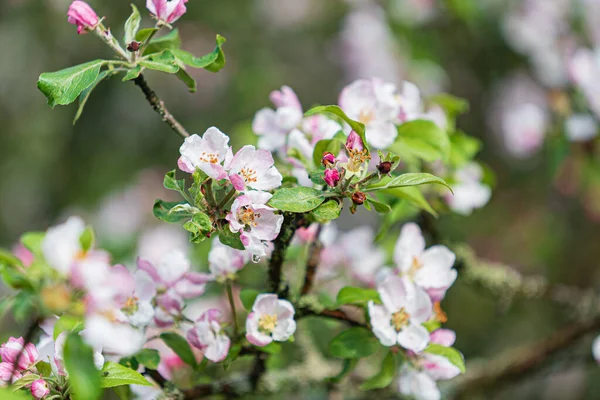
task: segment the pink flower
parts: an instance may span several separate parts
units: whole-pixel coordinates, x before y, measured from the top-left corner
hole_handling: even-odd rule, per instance
[[[257,190],[271,190],[281,185],[282,181],[282,176],[274,165],[274,161],[271,153],[267,150],[256,150],[254,146],[248,145],[243,147],[232,157],[230,152],[225,162],[225,168],[229,173],[229,177],[235,189],[241,191],[249,190],[249,188]]]
[[[405,276],[412,281],[418,286],[426,290],[431,297],[433,301],[440,301],[444,296],[447,289],[453,284],[457,277],[457,272],[453,267],[455,260],[455,255],[447,247],[440,245],[433,246],[425,251],[425,240],[418,225],[413,223],[409,223],[404,225],[396,243],[394,254],[394,260],[401,275]]]
[[[228,150],[229,137],[215,127],[209,127],[202,137],[196,134],[186,138],[180,149],[181,156],[178,161],[178,166],[183,172],[194,173],[197,167],[213,179],[225,179],[227,175],[222,165]]]
[[[456,339],[456,335],[455,332],[449,329],[438,329],[430,333],[430,342],[433,343],[442,345],[446,347],[449,347],[453,345]]]
[[[220,281],[234,278],[236,273],[244,267],[249,260],[250,256],[248,252],[235,249],[226,245],[222,244],[218,237],[213,240],[211,249],[208,256],[209,268],[214,279]]]
[[[6,383],[11,382],[11,376],[12,378],[12,382],[14,382],[22,377],[22,373],[17,370],[13,372],[13,363],[2,361],[4,362],[0,362],[0,386],[4,386]]]
[[[3,362],[14,364],[18,356],[20,356],[17,366],[19,370],[27,370],[37,362],[38,354],[36,347],[32,343],[28,343],[24,346],[24,339],[21,337],[18,338],[10,337],[8,341],[0,346],[0,356]]]
[[[326,169],[324,173],[324,179],[328,186],[332,187],[336,187],[339,182],[340,178],[340,175],[338,171],[334,169]]]
[[[147,0],[146,5],[149,11],[153,14],[160,20],[169,24],[174,22],[182,16],[186,11],[185,3],[189,0]]]
[[[335,157],[332,153],[328,152],[324,152],[321,161],[324,166],[329,167],[333,166],[336,162],[337,161]]]
[[[356,151],[360,152],[364,150],[364,145],[361,138],[355,131],[351,131],[347,139],[345,147],[346,146],[347,151]]]
[[[67,14],[69,23],[77,25],[77,30],[78,34],[83,34],[87,33],[87,31],[95,29],[99,22],[99,18],[93,9],[84,1],[76,0],[70,6]]]
[[[31,387],[31,393],[34,398],[38,400],[43,398],[49,394],[50,390],[46,381],[42,379],[38,379],[34,381],[33,380]]]
[[[35,258],[32,252],[28,250],[25,246],[21,244],[18,244],[13,247],[13,254],[20,260],[23,265],[23,266],[28,267],[32,264]]]
[[[206,358],[214,362],[219,362],[224,360],[228,353],[230,345],[230,339],[222,330],[223,317],[220,311],[216,309],[210,309],[201,315],[196,322],[192,329],[188,330],[186,335],[189,342],[195,347],[203,351]]]
[[[377,288],[383,304],[378,306],[371,300],[368,305],[371,324],[374,334],[384,346],[393,346],[397,344],[416,353],[423,351],[429,343],[429,334],[426,328],[421,325],[429,319],[432,313],[432,303],[427,293],[407,279],[396,276],[390,276]]]
[[[292,304],[286,300],[279,300],[276,294],[259,294],[256,299],[246,322],[246,337],[250,343],[260,347],[266,346],[273,341],[287,341],[294,333],[296,329],[296,324],[294,318],[295,311]]]
[[[352,83],[344,88],[341,93],[338,102],[343,111],[352,119],[360,122],[364,124],[366,128],[366,137],[368,142],[374,147],[382,149],[387,147],[393,143],[397,135],[395,123],[401,113],[401,108],[396,96],[396,85],[384,82],[379,79],[360,79]],[[408,108],[404,113],[408,115]]]
[[[287,134],[301,123],[303,114],[301,105],[294,91],[289,86],[283,86],[280,91],[273,91],[269,97],[278,109],[274,110],[268,108],[264,108],[258,111],[255,116],[252,125],[252,129],[256,134],[260,136],[258,144],[259,148],[271,151],[277,151],[281,150],[285,147]]]
[[[236,198],[231,207],[231,211],[226,218],[229,222],[231,232],[241,232],[241,239],[247,250],[256,255],[261,257],[266,255],[266,242],[274,240],[279,234],[283,220],[283,216],[274,213],[275,209],[268,206],[266,204],[272,196],[270,193],[255,191],[250,191]]]

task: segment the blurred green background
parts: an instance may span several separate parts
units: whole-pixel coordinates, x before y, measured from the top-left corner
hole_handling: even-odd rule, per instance
[[[404,79],[416,81],[426,92],[441,90],[469,99],[472,111],[459,119],[459,127],[482,140],[485,146],[479,158],[497,173],[497,184],[490,203],[469,217],[443,216],[437,221],[446,240],[468,242],[480,257],[509,264],[526,274],[540,274],[553,281],[594,289],[599,283],[600,219],[593,211],[600,200],[597,191],[585,191],[578,174],[564,178],[576,189],[568,197],[558,190],[555,178],[565,154],[582,155],[582,146],[562,143],[559,149],[549,140],[539,154],[524,161],[507,157],[486,119],[497,87],[510,73],[529,71],[527,60],[505,44],[500,27],[505,5],[503,1],[446,0],[436,16],[424,24],[410,26],[398,18],[395,2],[319,0],[190,0],[187,13],[178,23],[184,49],[199,55],[213,50],[215,33],[226,37],[227,66],[220,72],[191,71],[198,82],[198,92],[191,95],[176,77],[147,72],[148,82],[190,132],[200,133],[213,124],[232,136],[234,147],[253,140],[248,128],[255,111],[269,105],[268,93],[284,84],[294,88],[306,109],[315,104],[335,104],[340,89],[364,72],[359,61],[347,59],[347,45],[377,31],[368,18],[353,22],[360,28],[354,39],[348,32],[351,15],[358,10],[375,16],[386,23],[396,63],[390,61],[389,43],[368,42],[364,61],[375,73],[380,67],[385,78],[399,83]],[[3,0],[0,7],[0,244],[9,248],[25,230],[43,230],[72,212],[94,213],[109,193],[118,193],[140,179],[140,171],[150,168],[157,172],[145,180],[151,193],[160,192],[162,174],[175,167],[181,140],[162,123],[133,83],[122,84],[116,77],[100,85],[92,95],[78,124],[71,125],[76,106],[49,108],[35,84],[39,74],[97,58],[111,57],[110,51],[91,35],[78,36],[74,27],[66,22],[67,0]],[[449,327],[457,331],[457,347],[470,359],[495,356],[501,350],[545,336],[569,320],[569,311],[542,301],[515,301],[509,306],[479,290],[462,283],[460,277],[443,304],[449,316]],[[504,383],[482,398],[563,399],[600,399],[600,368],[592,363],[589,339],[558,356],[551,365],[516,383]],[[122,24],[130,12],[129,1],[91,0],[91,4],[119,39],[122,35]],[[585,182],[596,182],[600,177],[594,161],[585,160]],[[143,207],[148,219],[152,219],[151,198],[132,206]],[[364,219],[344,221],[347,228]]]

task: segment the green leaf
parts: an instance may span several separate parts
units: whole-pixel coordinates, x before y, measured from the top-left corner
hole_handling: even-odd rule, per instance
[[[93,83],[82,91],[79,97],[78,106],[77,111],[73,120],[73,126],[76,123],[82,114],[84,108],[92,92],[98,85],[102,81],[106,78],[112,76],[113,72],[106,70],[101,72]]]
[[[329,152],[337,156],[344,145],[344,142],[334,138],[332,139],[324,139],[317,142],[314,149],[313,154],[313,162],[315,166],[321,165],[321,160],[325,152]]]
[[[226,61],[224,52],[222,50],[222,46],[226,41],[226,39],[220,35],[216,35],[216,48],[210,53],[200,57],[196,57],[186,51],[179,49],[173,50],[173,52],[177,58],[186,65],[195,68],[203,68],[211,72],[217,72],[224,67]]]
[[[193,212],[185,209],[186,205],[190,207],[189,204],[183,201],[181,202],[168,202],[158,199],[157,199],[153,207],[153,212],[155,217],[163,221],[172,223],[179,222],[189,219],[193,216]],[[182,206],[184,207],[177,207]]]
[[[247,311],[251,311],[257,296],[261,293],[260,292],[256,290],[252,289],[242,289],[240,293],[240,299],[245,310]]]
[[[345,378],[348,374],[354,370],[358,362],[358,359],[344,359],[343,362],[342,369],[338,375],[331,377],[327,378],[326,381],[329,382],[333,383],[337,383],[341,382],[343,378]]]
[[[126,46],[135,40],[136,35],[139,29],[141,21],[141,17],[139,11],[135,5],[131,4],[132,9],[132,13],[125,23],[124,34],[124,43]]]
[[[281,351],[282,347],[280,343],[274,341],[265,346],[259,347],[257,345],[257,349],[265,353],[272,354],[279,354]]]
[[[441,328],[441,322],[435,318],[433,318],[427,321],[422,324],[430,333],[440,328]]]
[[[346,359],[351,358],[361,358],[369,356],[375,353],[379,347],[379,342],[368,329],[361,327],[352,327],[342,332],[331,341],[329,347],[330,352],[333,356]]]
[[[446,161],[450,153],[450,142],[447,133],[437,126],[434,122],[426,120],[413,120],[405,123],[397,127],[398,135],[394,143],[388,149],[402,158],[411,160],[417,158],[429,162],[440,160]]]
[[[228,353],[226,357],[223,361],[222,363],[224,370],[227,370],[231,365],[238,357],[242,349],[242,344],[240,343],[234,343],[230,348]]]
[[[138,372],[114,362],[108,361],[104,365],[101,371],[101,388],[109,388],[118,386],[131,384],[145,386],[152,386],[152,384]]]
[[[154,349],[141,349],[135,356],[139,363],[150,369],[157,369],[160,362],[160,355],[158,351]]]
[[[17,380],[11,385],[11,388],[15,391],[33,383],[34,380],[40,379],[40,376],[36,374],[28,374]]]
[[[226,245],[235,249],[241,250],[245,250],[245,247],[240,239],[241,233],[239,232],[232,233],[228,226],[224,226],[219,232],[218,237],[222,244]]]
[[[451,150],[450,157],[450,162],[454,167],[459,167],[473,160],[473,159],[482,147],[481,141],[476,138],[467,135],[461,131],[458,131],[450,136]]]
[[[428,353],[438,355],[446,358],[454,365],[463,373],[466,371],[464,359],[463,355],[459,351],[452,347],[447,347],[439,344],[431,343],[424,351]]]
[[[195,80],[188,73],[185,69],[180,67],[180,68],[176,74],[177,78],[179,78],[187,87],[190,93],[195,93],[197,90],[197,85]]]
[[[32,284],[26,275],[19,269],[14,268],[14,266],[9,266],[5,264],[0,264],[0,274],[5,284],[9,287],[16,289],[31,289],[33,288]],[[19,307],[19,304],[15,303],[15,307]]]
[[[144,42],[158,30],[157,28],[146,28],[139,30],[135,36],[135,40],[139,42]]]
[[[85,344],[78,333],[70,333],[66,340],[64,348],[64,360],[65,368],[69,375],[68,381],[72,391],[73,397],[80,400],[91,400],[98,399],[102,393],[101,378],[100,372],[96,368],[94,364],[92,348]]]
[[[39,77],[37,84],[39,90],[46,96],[49,105],[53,108],[57,105],[66,105],[72,103],[84,90],[95,82],[99,75],[101,67],[108,61],[98,59],[82,64],[54,72],[46,73],[42,73]]]
[[[178,49],[181,45],[181,41],[179,37],[178,29],[174,29],[167,34],[160,37],[155,37],[151,39],[148,45],[144,51],[144,56],[154,53],[160,52],[164,50],[169,50]]]
[[[353,120],[348,117],[340,107],[333,105],[327,106],[318,106],[311,109],[306,112],[304,116],[309,116],[322,113],[328,113],[333,114],[339,117],[349,125],[361,138],[363,142],[365,148],[369,151],[368,143],[367,143],[365,135],[365,128],[364,124]]]
[[[296,187],[294,188],[284,188],[277,190],[269,201],[270,206],[282,211],[286,211],[300,213],[311,211],[324,202],[325,198],[322,191],[307,187]]]
[[[325,167],[321,167],[317,169],[310,172],[309,173],[309,178],[315,185],[319,185],[321,186],[326,185],[324,178]]]
[[[167,189],[176,191],[186,196],[185,189],[185,180],[183,179],[178,180],[175,178],[176,174],[176,170],[174,169],[165,174],[163,182],[163,186]]]
[[[136,78],[142,73],[143,69],[140,65],[137,65],[133,68],[128,70],[126,74],[124,76],[122,80],[123,82],[135,79]]]
[[[179,67],[176,61],[175,57],[171,51],[167,50],[163,50],[162,52],[158,53],[154,53],[139,60],[139,65],[150,69],[168,73],[175,73],[179,71]]]
[[[368,289],[348,286],[341,289],[338,294],[336,302],[338,306],[350,304],[365,305],[370,301],[372,301],[378,304],[381,304],[379,293],[374,289]]]
[[[418,188],[413,186],[414,187],[406,187],[383,190],[383,193],[392,195],[398,198],[403,199],[408,201],[419,208],[428,212],[437,218],[438,214],[436,212],[427,201],[424,196]]]
[[[45,232],[27,232],[20,237],[20,242],[30,251],[35,255],[42,255],[41,248],[41,244],[45,236]]]
[[[40,361],[38,361],[35,365],[39,373],[44,377],[49,377],[53,374],[52,368],[48,362]]]
[[[361,390],[365,390],[380,389],[384,388],[388,386],[392,383],[395,373],[396,369],[396,364],[393,353],[389,352],[383,361],[381,369],[378,374],[373,376],[364,382],[360,387]]]
[[[205,214],[201,212],[197,212],[193,214],[192,219],[183,224],[183,228],[187,231],[191,233],[190,241],[194,243],[199,243],[207,238],[207,234],[211,232],[212,228],[212,222],[210,218]]]
[[[428,99],[433,103],[437,104],[442,107],[448,116],[453,119],[457,116],[461,114],[467,113],[469,110],[469,104],[467,100],[463,99],[447,93],[439,93]]]
[[[83,324],[84,322],[82,318],[70,315],[62,315],[56,322],[54,326],[53,332],[53,336],[54,340],[64,331],[72,331],[77,332],[83,329]]]
[[[0,249],[0,264],[3,264],[9,267],[21,267],[22,265],[20,259],[10,252],[2,249]]]
[[[391,212],[391,208],[388,204],[382,203],[372,198],[367,198],[365,203],[369,203],[377,213],[385,214]]]
[[[407,173],[391,178],[385,177],[379,182],[369,185],[364,189],[366,192],[403,187],[414,186],[433,183],[443,185],[452,191],[449,185],[441,178],[428,173]]]
[[[124,386],[117,386],[112,388],[112,389],[118,397],[121,400],[131,400],[134,398],[133,397],[130,386],[126,385]]]
[[[95,235],[93,230],[90,226],[86,227],[84,231],[80,237],[79,240],[82,247],[82,250],[87,252],[89,250],[93,247],[95,239]]]
[[[197,363],[194,355],[186,339],[176,333],[172,332],[163,332],[160,336],[164,343],[176,353],[181,359],[185,363],[191,366],[196,367]]]
[[[0,398],[3,400],[31,400],[32,397],[26,394],[22,391],[13,391],[12,388],[0,388]]]
[[[330,200],[325,202],[312,211],[311,214],[317,222],[321,223],[325,223],[332,220],[337,219],[340,215],[342,207],[341,203],[335,200]]]

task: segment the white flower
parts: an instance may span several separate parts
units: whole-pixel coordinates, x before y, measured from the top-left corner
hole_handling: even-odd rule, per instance
[[[394,254],[394,259],[399,271],[402,275],[407,277],[418,286],[426,290],[431,297],[433,301],[440,301],[444,296],[447,289],[453,284],[457,277],[457,272],[453,267],[455,260],[455,255],[446,246],[440,245],[434,245],[425,251],[425,240],[418,225],[411,223],[407,223],[403,227],[396,243]]]
[[[48,264],[62,274],[67,275],[77,260],[85,256],[82,249],[80,238],[85,230],[85,225],[82,219],[78,217],[70,217],[65,223],[49,228],[46,233],[41,245],[41,249],[45,259]]]
[[[456,172],[455,176],[457,183],[452,186],[455,195],[448,194],[446,200],[451,209],[455,212],[464,215],[470,215],[474,209],[483,207],[489,200],[491,196],[491,188],[481,182],[483,171],[481,167],[476,163],[473,162],[468,164]]]
[[[296,95],[292,89],[287,86],[283,86],[280,91],[273,91],[269,97],[278,109],[274,110],[268,108],[264,108],[258,111],[255,116],[252,124],[252,128],[255,133],[260,136],[258,143],[259,148],[271,151],[280,151],[285,147],[287,134],[301,123],[303,114],[301,105]]]
[[[514,156],[520,158],[529,157],[539,149],[543,143],[547,126],[547,114],[543,108],[533,103],[526,103],[524,104],[515,104],[507,108],[504,112],[502,116],[501,124],[505,146],[509,153]]]
[[[250,343],[262,347],[267,345],[273,341],[286,341],[293,335],[296,329],[296,323],[294,319],[295,311],[292,304],[286,300],[279,300],[276,294],[259,294],[256,299],[246,322],[246,337]]]
[[[282,181],[282,176],[274,165],[274,161],[270,151],[262,149],[256,150],[254,146],[247,145],[243,147],[232,157],[230,152],[225,163],[225,168],[229,174],[229,178],[236,190],[245,191],[249,188],[257,190],[271,190],[281,185]]]
[[[235,276],[236,273],[243,268],[250,258],[250,254],[248,252],[235,249],[229,246],[223,245],[217,236],[213,241],[211,249],[208,256],[209,268],[214,279],[218,280],[229,279]]]
[[[593,356],[596,361],[596,362],[600,364],[600,336],[599,336],[595,338],[592,345],[592,352]]]
[[[93,314],[86,318],[85,325],[86,329],[82,331],[82,336],[87,343],[94,348],[102,348],[105,353],[123,356],[128,356],[133,354],[141,349],[145,341],[145,336],[143,331],[134,328],[127,323],[123,323],[116,320],[110,319],[103,315],[97,314]]]
[[[228,353],[230,345],[230,338],[222,331],[222,324],[223,320],[222,313],[216,309],[210,309],[201,315],[194,325],[192,329],[188,330],[187,335],[187,340],[195,347],[203,351],[206,358],[214,362],[219,362],[224,360]]]
[[[591,115],[585,114],[573,114],[565,121],[565,128],[568,139],[573,142],[583,142],[591,140],[598,135],[598,125],[595,119]]]
[[[64,347],[69,331],[64,331],[58,335],[54,342],[53,351],[51,356],[51,366],[58,374],[65,375],[69,372],[65,370],[64,363]],[[102,347],[93,347],[93,359],[95,367],[99,370],[103,369],[104,362],[104,358],[102,354]],[[80,331],[80,336],[84,336],[86,330]]]
[[[383,305],[377,305],[371,300],[368,305],[371,324],[374,334],[384,346],[391,346],[398,344],[407,349],[418,353],[424,350],[429,342],[429,334],[426,328],[421,325],[429,319],[432,313],[432,303],[426,292],[412,283],[407,279],[396,276],[389,276],[378,288]]]
[[[223,133],[216,127],[209,127],[201,138],[197,133],[186,138],[180,149],[181,158],[179,158],[178,165],[180,169],[186,172],[193,173],[197,167],[213,179],[222,179],[226,178],[226,174],[222,164],[227,153],[228,147],[229,137]]]
[[[229,222],[231,232],[241,232],[241,239],[247,250],[256,255],[261,256],[266,255],[266,242],[274,240],[279,234],[283,220],[283,216],[274,213],[275,209],[265,205],[272,196],[270,193],[255,191],[250,191],[235,199],[231,207],[231,211],[226,218]]]
[[[408,396],[413,396],[415,400],[441,400],[441,395],[435,380],[425,372],[418,371],[408,367],[403,367],[399,380],[399,390],[401,394]]]
[[[366,138],[369,144],[376,148],[384,149],[393,143],[397,135],[395,123],[400,116],[401,110],[404,110],[407,118],[414,108],[412,103],[414,94],[405,84],[405,93],[402,97],[403,109],[396,95],[396,85],[389,83],[385,83],[378,79],[360,79],[346,86],[341,92],[338,103],[349,118],[365,124],[366,130]],[[402,118],[403,123],[406,119]]]

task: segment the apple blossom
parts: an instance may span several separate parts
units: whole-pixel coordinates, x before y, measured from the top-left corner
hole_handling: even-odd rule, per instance
[[[235,249],[229,246],[223,245],[217,236],[213,241],[211,249],[208,256],[209,268],[214,280],[221,281],[234,278],[236,273],[244,267],[248,262],[250,258],[250,254],[248,252]]]
[[[521,158],[530,156],[538,150],[543,143],[547,126],[547,116],[545,110],[541,107],[532,103],[525,103],[511,106],[505,110],[501,123],[505,147],[511,155]]]
[[[231,157],[231,152],[225,162],[225,168],[229,174],[229,178],[236,190],[241,191],[245,191],[249,188],[257,190],[271,190],[281,185],[282,181],[282,176],[274,165],[274,161],[271,153],[267,150],[262,149],[256,150],[254,146],[246,145],[239,150],[235,155]]]
[[[85,323],[85,328],[81,333],[82,337],[88,344],[94,348],[101,348],[104,353],[122,356],[128,356],[133,354],[141,349],[145,341],[145,336],[142,331],[133,327],[125,322],[121,322],[109,315],[95,314],[87,317]]]
[[[207,129],[202,137],[196,134],[194,134],[186,138],[180,149],[181,156],[178,161],[178,165],[181,170],[185,172],[192,173],[198,168],[212,178],[220,180],[226,178],[227,175],[222,165],[228,150],[229,137],[214,126]]]
[[[595,338],[592,344],[592,354],[596,362],[600,364],[600,336],[599,336]]]
[[[150,12],[156,16],[159,20],[170,24],[174,22],[182,16],[186,11],[185,3],[189,0],[147,0],[146,6]]]
[[[59,272],[65,275],[69,273],[75,261],[85,256],[82,249],[80,238],[85,229],[85,224],[79,217],[70,217],[65,223],[49,228],[46,233],[41,245],[41,249],[45,259],[48,264]]]
[[[17,369],[26,370],[33,366],[37,362],[38,356],[37,350],[34,344],[30,343],[24,344],[24,339],[21,337],[18,338],[10,337],[8,341],[0,346],[0,356],[3,362],[14,364],[19,356],[19,360],[17,364]]]
[[[331,153],[329,152],[324,152],[321,161],[324,166],[327,167],[333,167],[337,161],[336,157]]]
[[[149,274],[142,270],[138,270],[133,274],[134,286],[133,292],[123,294],[120,299],[121,312],[123,316],[121,318],[134,326],[139,328],[144,327],[150,324],[154,316],[154,309],[151,302],[156,295],[156,284]]]
[[[34,381],[33,381],[30,388],[32,396],[37,400],[41,399],[48,395],[50,392],[50,390],[46,381],[42,379],[38,379]]]
[[[565,128],[566,134],[569,140],[575,142],[583,142],[591,140],[598,135],[598,124],[592,116],[588,114],[574,114],[567,118],[565,122]]]
[[[256,299],[246,322],[246,337],[250,343],[260,347],[266,346],[273,341],[287,341],[294,333],[296,329],[296,323],[294,319],[295,310],[292,304],[286,300],[281,300],[274,294],[259,294]]]
[[[598,118],[600,118],[600,83],[597,78],[600,68],[600,47],[593,50],[585,49],[579,49],[573,54],[569,63],[569,70],[571,79],[582,91],[588,103],[589,107]]]
[[[258,147],[270,151],[278,151],[284,148],[288,133],[300,124],[302,120],[303,113],[301,105],[294,91],[289,86],[283,86],[280,91],[273,91],[269,97],[278,109],[274,110],[268,108],[264,108],[258,111],[255,116],[252,125],[252,130],[259,136]]]
[[[446,246],[440,245],[435,245],[425,250],[425,240],[419,227],[414,223],[408,223],[403,226],[395,246],[394,255],[394,260],[401,275],[406,277],[412,281],[418,286],[426,290],[434,302],[442,300],[447,289],[453,284],[457,277],[457,272],[453,267],[456,256]]]
[[[32,264],[35,259],[35,258],[32,252],[25,247],[25,246],[21,244],[16,244],[18,245],[13,246],[13,254],[20,260],[23,265],[23,266],[28,267]]]
[[[231,207],[231,211],[226,218],[229,223],[230,230],[233,232],[241,232],[241,239],[247,250],[258,256],[262,256],[266,255],[266,249],[265,242],[274,240],[279,234],[283,220],[283,216],[274,213],[275,209],[266,205],[272,195],[266,192],[250,191],[235,199]]]
[[[219,362],[224,360],[228,353],[230,345],[230,339],[222,330],[223,317],[221,312],[216,309],[210,309],[201,315],[195,323],[192,329],[188,330],[186,337],[193,346],[203,351],[206,358],[214,362]]]
[[[332,187],[336,187],[340,180],[340,175],[338,171],[334,169],[326,169],[324,173],[324,179],[328,186]]]
[[[378,306],[371,300],[368,305],[371,324],[374,334],[384,346],[391,346],[398,344],[407,349],[418,353],[425,349],[429,342],[429,334],[426,328],[421,325],[429,319],[432,313],[432,304],[430,298],[424,290],[415,285],[406,278],[395,276],[390,276],[377,288],[383,304]]]
[[[399,392],[404,395],[414,397],[415,400],[441,400],[441,394],[434,379],[430,375],[425,372],[416,370],[409,367],[402,367],[398,384]]]
[[[22,373],[18,370],[14,370],[14,366],[13,363],[6,362],[2,361],[4,362],[0,362],[0,387],[5,386],[9,383],[13,383],[22,377]]]
[[[95,29],[99,22],[99,18],[93,9],[84,1],[77,0],[72,2],[69,8],[68,13],[68,22],[71,24],[77,25],[77,30],[78,34],[83,34],[87,33],[87,31]]]
[[[351,131],[347,139],[345,146],[348,158],[347,163],[343,164],[346,169],[346,177],[348,180],[351,176],[360,174],[362,172],[364,164],[370,160],[370,156],[365,148],[361,138],[355,131]]]
[[[455,332],[449,329],[443,329],[439,328],[441,329],[437,329],[430,333],[430,342],[442,345],[446,347],[449,347],[453,345],[456,339],[456,335]]]
[[[477,163],[471,162],[463,167],[455,173],[455,178],[457,183],[452,186],[454,193],[446,195],[446,200],[451,209],[455,212],[464,215],[470,215],[474,209],[483,207],[489,200],[491,196],[491,188],[481,182],[483,175],[483,170]]]
[[[399,105],[394,97],[396,89],[395,85],[386,83],[378,79],[360,79],[350,84],[344,88],[340,94],[339,101],[339,105],[350,118],[365,124],[367,141],[376,148],[384,148],[393,143],[397,135],[396,127],[394,123],[399,113],[400,109]]]

